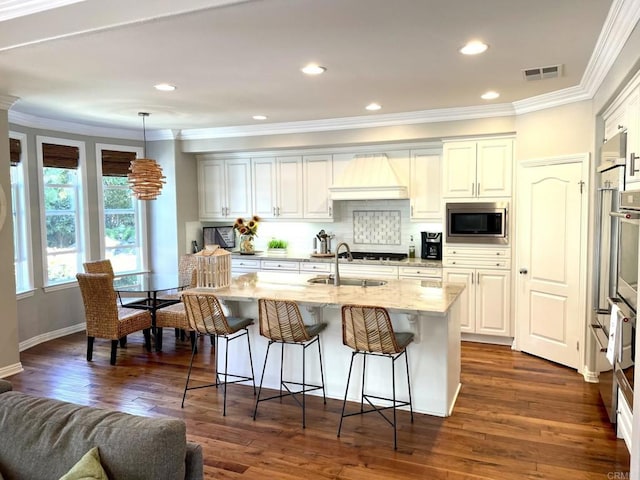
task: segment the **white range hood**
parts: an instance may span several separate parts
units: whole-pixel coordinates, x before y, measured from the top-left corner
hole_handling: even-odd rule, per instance
[[[368,154],[366,155],[356,155],[347,165],[342,173],[336,181],[329,189],[331,200],[366,200],[389,199],[409,199],[408,187],[402,184],[385,154]]]

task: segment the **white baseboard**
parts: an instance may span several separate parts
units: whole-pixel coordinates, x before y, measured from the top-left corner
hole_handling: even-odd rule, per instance
[[[461,341],[468,341],[480,343],[496,344],[499,345],[512,346],[514,341],[513,337],[507,337],[488,335],[467,333],[461,332]]]
[[[17,374],[23,371],[23,367],[19,361],[18,363],[4,367],[0,368],[0,378],[3,378]]]
[[[589,383],[599,383],[599,373],[595,371],[591,371],[585,366],[583,369],[582,373],[585,381]]]
[[[44,342],[82,331],[84,331],[86,327],[86,323],[84,321],[83,323],[74,325],[69,327],[42,334],[19,343],[19,351],[21,352]]]

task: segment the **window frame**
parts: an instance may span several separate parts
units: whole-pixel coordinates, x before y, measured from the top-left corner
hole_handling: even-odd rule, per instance
[[[75,278],[56,282],[50,281],[48,277],[48,264],[46,218],[44,191],[44,173],[43,144],[46,143],[73,147],[77,147],[79,152],[77,176],[76,194],[78,198],[76,216],[78,234],[76,252],[76,268],[78,273],[83,271],[83,263],[91,257],[90,246],[89,215],[89,207],[87,190],[86,147],[86,142],[62,138],[36,135],[37,168],[38,179],[42,254],[43,284],[45,292],[74,287],[78,284]]]
[[[96,143],[96,174],[99,226],[100,258],[106,258],[105,231],[104,189],[103,186],[102,163],[102,150],[110,150],[135,153],[137,158],[143,158],[144,154],[142,147],[112,144]],[[147,220],[147,206],[145,201],[140,200],[133,198],[134,202],[137,206],[139,223],[137,226],[137,235],[140,240],[141,260],[140,266],[141,270],[122,272],[114,272],[118,275],[132,274],[148,271],[148,243]]]
[[[16,297],[21,298],[32,295],[34,291],[33,256],[31,221],[29,174],[29,163],[27,143],[27,135],[21,132],[9,131],[9,138],[19,140],[21,144],[20,163],[16,166],[10,166],[10,168],[19,168],[19,181],[16,188],[11,180],[11,195],[13,199],[15,189],[15,195],[18,201],[14,203],[12,199],[12,219],[14,208],[16,212],[17,222],[13,224],[14,247],[17,243],[21,251],[14,251],[14,263],[17,256],[23,264],[21,274],[25,280],[19,284],[18,279],[18,268],[15,264],[15,272]]]

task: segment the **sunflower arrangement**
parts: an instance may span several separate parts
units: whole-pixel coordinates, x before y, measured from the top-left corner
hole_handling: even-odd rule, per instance
[[[237,230],[240,235],[246,235],[257,236],[257,230],[260,219],[257,215],[253,215],[250,220],[245,220],[242,218],[237,218],[234,225],[234,229]]]

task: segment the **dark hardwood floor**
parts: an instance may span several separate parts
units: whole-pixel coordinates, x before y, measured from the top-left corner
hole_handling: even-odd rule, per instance
[[[290,400],[261,403],[258,420],[252,421],[254,397],[250,386],[236,385],[229,386],[226,418],[222,416],[222,391],[209,388],[190,392],[183,410],[180,405],[190,353],[188,341],[174,340],[172,332],[165,331],[164,352],[145,353],[141,334],[130,336],[127,349],[119,349],[117,367],[109,366],[109,342],[97,340],[92,364],[85,361],[86,338],[82,332],[45,343],[20,353],[25,372],[10,377],[16,390],[87,405],[105,407],[147,416],[169,416],[185,419],[189,439],[203,445],[206,478],[243,479],[339,479],[362,480],[395,479],[608,479],[629,469],[629,455],[623,441],[617,440],[599,400],[597,385],[588,384],[574,371],[504,347],[463,343],[462,380],[463,386],[452,416],[445,419],[418,414],[411,425],[407,411],[399,413],[398,451],[393,450],[391,429],[375,414],[347,419],[340,439],[335,436],[342,402],[328,399],[326,407],[318,397],[308,397],[307,429],[301,429],[300,409]],[[212,376],[212,355],[209,341],[200,340],[195,378],[203,380]]]

